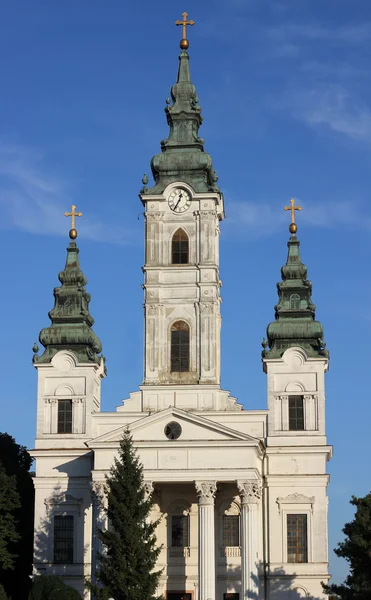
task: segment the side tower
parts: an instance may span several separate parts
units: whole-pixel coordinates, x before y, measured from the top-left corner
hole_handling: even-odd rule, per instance
[[[89,483],[91,479],[92,453],[84,443],[92,437],[92,414],[100,411],[101,380],[105,375],[104,359],[99,355],[102,349],[100,341],[92,329],[94,321],[89,312],[90,295],[85,288],[87,280],[80,268],[79,253],[75,240],[77,234],[74,228],[70,231],[71,241],[67,249],[67,258],[65,268],[58,276],[62,286],[54,288],[55,305],[49,313],[51,325],[40,332],[39,340],[45,349],[42,355],[38,355],[39,348],[35,344],[33,361],[38,377],[37,412],[37,433],[33,455],[36,459],[35,502],[34,574],[54,574],[61,575],[82,593],[84,589],[84,576],[90,576],[89,548],[83,545],[91,538],[91,501]]]
[[[331,458],[331,447],[327,446],[325,428],[325,390],[324,375],[328,369],[329,355],[324,342],[322,325],[315,318],[315,307],[311,300],[312,284],[307,278],[307,268],[301,261],[299,249],[300,243],[296,235],[297,227],[294,221],[295,201],[291,200],[292,219],[286,264],[281,269],[282,281],[277,284],[279,300],[275,308],[275,321],[269,324],[267,331],[268,340],[263,341],[263,367],[268,379],[268,418],[266,492],[265,502],[267,535],[265,565],[270,597],[286,599],[289,589],[295,588],[299,594],[325,599],[320,582],[328,580],[327,493],[328,476],[326,472],[326,462]]]
[[[168,138],[161,142],[161,153],[154,156],[151,163],[154,185],[148,189],[148,176],[144,176],[140,197],[145,210],[145,263],[144,268],[145,348],[143,384],[146,388],[144,404],[153,409],[163,408],[152,403],[149,387],[170,386],[175,391],[177,386],[194,386],[208,388],[216,392],[202,398],[198,392],[183,403],[179,394],[177,407],[201,409],[204,402],[215,409],[218,402],[216,397],[220,382],[220,291],[221,283],[219,275],[219,223],[224,217],[223,197],[217,185],[217,178],[210,155],[204,151],[204,140],[199,137],[199,128],[202,122],[201,112],[195,87],[191,82],[189,65],[188,40],[182,40],[177,81],[173,86],[165,110],[170,131]],[[176,403],[168,397],[166,406]]]

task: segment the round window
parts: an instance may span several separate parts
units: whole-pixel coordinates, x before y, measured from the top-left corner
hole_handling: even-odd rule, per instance
[[[180,424],[176,422],[171,422],[166,425],[164,430],[166,437],[170,440],[175,440],[179,438],[182,432],[182,429]]]

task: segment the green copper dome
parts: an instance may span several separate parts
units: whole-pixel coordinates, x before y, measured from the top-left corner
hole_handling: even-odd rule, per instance
[[[191,82],[189,66],[189,56],[187,50],[182,50],[179,57],[179,67],[177,81],[171,88],[171,100],[168,98],[165,110],[170,131],[167,139],[161,142],[161,153],[154,156],[151,162],[151,167],[155,185],[151,188],[144,186],[141,191],[142,194],[161,194],[169,183],[183,181],[189,184],[197,192],[203,192],[207,191],[218,192],[217,177],[212,165],[212,160],[209,154],[204,151],[204,140],[199,137],[199,128],[202,122],[201,109],[198,103],[198,99],[195,87]]]
[[[279,300],[275,308],[275,321],[269,324],[267,330],[267,340],[263,340],[263,349],[262,356],[268,358],[280,358],[288,348],[296,346],[302,347],[310,357],[329,356],[323,337],[323,329],[321,323],[315,320],[315,306],[312,302],[312,284],[307,278],[307,268],[301,261],[299,248],[300,243],[296,236],[292,235],[288,242],[288,255],[286,264],[281,268],[282,281],[277,284]]]
[[[94,362],[100,364],[102,358],[98,356],[102,349],[101,342],[92,329],[94,321],[89,312],[90,295],[85,288],[87,280],[80,268],[79,257],[79,250],[75,242],[71,241],[67,250],[67,256],[65,268],[58,277],[62,285],[54,289],[55,307],[48,313],[52,324],[40,332],[39,340],[46,349],[41,356],[34,355],[33,362],[48,363],[58,351],[68,350],[74,353],[78,361],[83,363]]]

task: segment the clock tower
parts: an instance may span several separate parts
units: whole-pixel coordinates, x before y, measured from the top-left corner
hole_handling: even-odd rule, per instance
[[[210,389],[206,402],[196,392],[189,408],[216,408],[220,404],[215,395],[220,388],[220,351],[221,305],[219,266],[219,224],[224,218],[223,197],[217,185],[217,178],[210,155],[204,150],[204,140],[198,136],[202,118],[195,87],[191,81],[189,65],[188,40],[182,39],[177,80],[171,89],[171,97],[167,100],[165,110],[170,131],[167,139],[161,141],[161,152],[153,157],[151,163],[154,185],[148,188],[148,176],[144,176],[140,197],[145,210],[144,314],[145,324],[144,380],[142,390],[151,386],[171,388],[174,399],[181,390]]]

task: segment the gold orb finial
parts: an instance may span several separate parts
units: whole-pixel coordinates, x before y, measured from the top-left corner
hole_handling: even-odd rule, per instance
[[[69,232],[69,236],[71,240],[75,240],[77,237],[77,231],[75,228],[75,217],[81,217],[83,213],[79,212],[75,212],[76,205],[72,205],[71,210],[72,208],[71,212],[65,212],[65,216],[67,217],[71,217],[71,228]]]
[[[196,23],[192,20],[189,20],[188,22],[187,18],[188,14],[186,12],[182,13],[183,20],[182,21],[178,20],[174,22],[177,26],[181,25],[183,28],[183,36],[180,42],[180,48],[183,50],[187,50],[189,47],[189,42],[187,38],[187,25],[192,26]]]
[[[303,207],[299,206],[295,206],[295,199],[291,199],[290,202],[290,206],[285,206],[284,209],[286,211],[291,211],[291,222],[289,226],[289,230],[292,235],[296,234],[297,230],[297,226],[295,222],[295,211],[301,211]]]

